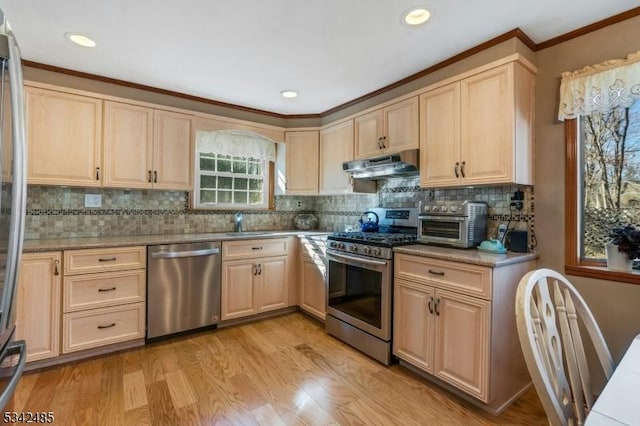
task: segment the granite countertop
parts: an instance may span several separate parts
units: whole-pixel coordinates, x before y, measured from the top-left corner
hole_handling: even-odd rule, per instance
[[[470,249],[461,249],[449,248],[420,244],[414,244],[394,248],[394,252],[438,259],[467,263],[484,266],[495,267],[537,259],[540,255],[536,252],[519,253],[511,252],[504,254],[499,254],[483,252],[474,248]]]
[[[35,252],[61,250],[96,248],[150,245],[185,243],[213,241],[247,240],[252,239],[274,238],[292,236],[321,236],[330,234],[330,232],[314,231],[286,230],[266,231],[227,232],[213,233],[157,235],[141,235],[105,237],[64,238],[50,239],[24,240],[23,252]]]

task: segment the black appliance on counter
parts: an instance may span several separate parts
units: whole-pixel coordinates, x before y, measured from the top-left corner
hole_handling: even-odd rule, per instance
[[[327,332],[386,365],[391,364],[391,353],[393,290],[393,247],[417,243],[418,208],[390,209],[379,208],[370,210],[379,216],[379,232],[337,232],[327,237],[328,282],[327,301],[327,313],[325,323]]]

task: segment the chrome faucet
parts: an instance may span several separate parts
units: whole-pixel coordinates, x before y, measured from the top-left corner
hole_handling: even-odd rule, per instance
[[[242,232],[243,217],[242,213],[239,212],[235,214],[235,232]]]

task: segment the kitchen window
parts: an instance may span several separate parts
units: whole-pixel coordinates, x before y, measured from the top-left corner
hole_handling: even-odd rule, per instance
[[[573,72],[563,73],[559,119],[565,121],[566,149],[566,273],[571,274],[618,281],[640,283],[639,277],[630,273],[606,269],[605,246],[609,239],[609,232],[613,227],[627,224],[640,225],[640,51],[623,60],[610,61]]]
[[[196,154],[194,208],[205,208],[260,209],[269,207],[269,195],[272,191],[271,166],[272,162],[275,157],[275,143],[264,137],[250,132],[226,131],[197,132],[196,139]]]

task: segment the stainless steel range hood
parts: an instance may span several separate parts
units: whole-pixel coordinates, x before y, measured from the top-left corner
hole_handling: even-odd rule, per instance
[[[351,174],[353,178],[367,180],[382,180],[397,177],[406,177],[415,176],[419,174],[418,163],[418,150],[409,150],[402,152],[369,159],[356,160],[343,163],[343,170]]]

